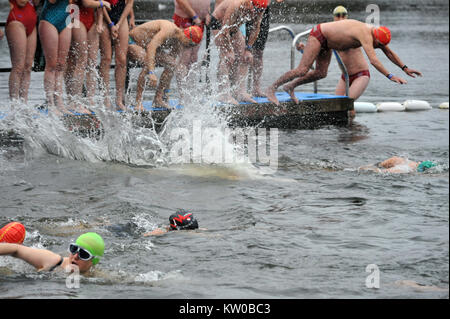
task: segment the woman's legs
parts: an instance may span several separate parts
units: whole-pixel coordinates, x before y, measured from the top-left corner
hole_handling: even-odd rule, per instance
[[[88,48],[87,70],[86,79],[86,87],[87,97],[89,101],[90,106],[95,105],[94,98],[96,90],[97,80],[97,69],[96,71],[98,54],[99,44],[99,36],[96,29],[96,24],[94,24],[89,31],[87,36]]]
[[[129,31],[128,22],[123,22],[119,29],[119,35],[114,44],[115,50],[115,71],[116,93],[116,106],[122,110],[126,110],[125,104],[125,86],[127,66],[128,39],[129,35]]]
[[[70,107],[78,112],[87,114],[91,112],[83,107],[81,103],[83,86],[84,82],[84,77],[86,70],[88,54],[87,53],[88,48],[87,41],[87,31],[83,23],[80,22],[80,28],[72,28],[72,36],[71,47],[68,60],[68,66],[65,73],[67,91],[71,98]]]
[[[37,45],[37,28],[35,28],[32,33],[28,36],[27,41],[26,56],[24,69],[22,79],[22,83],[20,87],[20,91],[19,94],[21,99],[26,103],[28,102],[28,93],[30,85],[31,72]]]
[[[101,56],[100,69],[99,71],[102,82],[101,85],[105,99],[104,102],[106,108],[111,108],[111,103],[109,98],[110,80],[110,71],[112,59],[112,45],[110,31],[108,28],[105,28],[103,33],[100,36],[100,52]]]
[[[9,80],[9,93],[11,101],[17,101],[20,97],[20,93],[22,82],[23,75],[25,68],[26,54],[27,44],[27,40],[25,28],[22,23],[17,21],[13,21],[7,26],[6,31],[6,35],[10,51],[10,56],[12,65],[12,69],[10,73]]]

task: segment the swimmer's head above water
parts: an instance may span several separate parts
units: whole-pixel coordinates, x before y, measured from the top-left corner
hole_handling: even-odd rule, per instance
[[[424,162],[420,162],[417,167],[417,172],[423,172],[427,171],[427,170],[437,166],[437,164],[431,161],[422,161]]]
[[[169,218],[170,225],[170,229],[168,229],[172,231],[175,230],[189,230],[198,229],[198,223],[193,214],[183,209],[179,209],[176,213],[171,215]]]
[[[75,243],[69,244],[70,260],[70,264],[75,264],[79,267],[81,272],[83,268],[90,268],[90,266],[98,264],[100,260],[104,253],[104,249],[105,247],[104,242],[101,236],[93,232],[89,232],[79,236]]]

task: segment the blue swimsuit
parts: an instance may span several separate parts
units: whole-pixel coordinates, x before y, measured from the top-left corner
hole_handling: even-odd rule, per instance
[[[67,26],[67,19],[70,13],[66,11],[69,4],[69,0],[57,0],[56,4],[52,4],[47,0],[45,0],[44,6],[40,16],[40,20],[44,20],[52,24],[57,30],[60,34]]]

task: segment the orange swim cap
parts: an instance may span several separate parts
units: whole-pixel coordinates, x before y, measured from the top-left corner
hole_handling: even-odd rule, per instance
[[[381,27],[374,29],[374,37],[380,42],[384,45],[388,45],[390,43],[391,39],[391,34],[390,30],[386,27],[385,26],[381,26]]]
[[[256,8],[264,9],[268,7],[268,2],[270,1],[266,0],[252,0],[253,6]]]
[[[185,36],[191,40],[195,43],[198,44],[201,42],[203,35],[203,29],[198,26],[191,26],[186,28],[185,27],[184,32]]]

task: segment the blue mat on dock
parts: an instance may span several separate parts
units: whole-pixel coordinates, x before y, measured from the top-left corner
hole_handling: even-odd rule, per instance
[[[339,96],[323,94],[307,93],[296,92],[295,94],[299,101],[327,100],[333,99],[348,98],[345,96]],[[165,108],[157,107],[153,107],[153,101],[144,101],[143,106],[146,111],[165,111]],[[285,92],[277,92],[276,96],[281,103],[290,102],[291,100],[289,95]],[[169,102],[170,106],[176,109],[183,109],[183,106],[179,104],[178,100],[172,98]],[[254,97],[253,99],[259,104],[270,103],[267,98],[263,97]],[[0,120],[6,117],[7,114],[4,112],[0,112]],[[45,110],[40,110],[40,113],[47,115],[49,111]],[[245,102],[241,102],[240,105],[251,105],[252,103]],[[228,104],[219,103],[212,106],[225,106]],[[79,113],[73,112],[73,115],[84,115]],[[121,113],[124,111],[119,111],[117,112]],[[133,106],[128,108],[133,109]],[[93,111],[92,114],[96,114]]]

